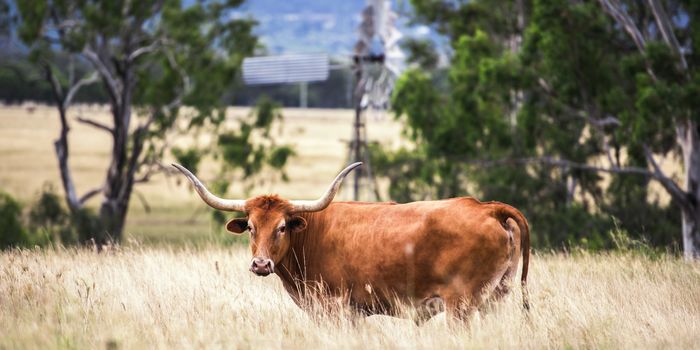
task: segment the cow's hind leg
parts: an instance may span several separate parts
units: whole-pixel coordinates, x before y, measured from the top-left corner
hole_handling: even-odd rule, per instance
[[[444,297],[446,317],[448,324],[456,322],[462,324],[469,324],[474,315],[478,311],[478,307],[482,300],[482,293],[481,289],[475,290],[466,289],[459,292],[450,293],[449,295]]]
[[[448,322],[460,321],[469,325],[470,322],[479,311],[485,300],[493,291],[495,286],[482,282],[470,284],[471,286],[451,293],[444,297],[446,316]]]
[[[420,326],[427,321],[444,310],[444,303],[441,297],[437,296],[433,296],[425,299],[418,305],[416,307],[416,313],[413,319],[417,326]]]
[[[495,302],[500,300],[506,295],[510,292],[512,283],[512,278],[514,271],[510,266],[504,274],[495,288],[490,298],[489,302]]]
[[[476,305],[470,298],[460,297],[445,299],[445,305],[446,321],[450,324],[460,326],[460,325],[469,324],[473,315],[478,311]]]

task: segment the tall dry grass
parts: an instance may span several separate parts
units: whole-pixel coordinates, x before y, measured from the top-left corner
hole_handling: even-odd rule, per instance
[[[470,324],[453,327],[447,325],[442,314],[419,328],[410,320],[379,316],[356,320],[329,314],[306,314],[292,302],[274,275],[263,279],[246,271],[250,253],[242,247],[225,248],[179,249],[133,247],[98,255],[88,250],[60,249],[37,251],[9,251],[0,253],[0,348],[199,348],[439,348],[696,348],[700,342],[700,265],[668,257],[652,260],[636,255],[536,255],[532,260],[530,276],[531,314],[526,318],[520,306],[520,292],[516,291],[490,310],[475,317]]]

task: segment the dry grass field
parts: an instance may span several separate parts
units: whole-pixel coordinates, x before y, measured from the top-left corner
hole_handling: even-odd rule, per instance
[[[175,178],[161,176],[137,189],[153,208],[147,213],[137,199],[132,202],[123,246],[98,255],[88,249],[13,250],[0,252],[0,349],[199,348],[282,348],[286,349],[365,348],[373,349],[492,348],[673,348],[682,349],[697,348],[700,343],[700,265],[664,255],[653,261],[639,254],[565,254],[537,253],[531,260],[530,287],[532,309],[528,318],[521,309],[519,289],[465,325],[449,326],[441,314],[420,328],[407,319],[376,316],[357,320],[320,311],[304,312],[294,305],[275,276],[258,278],[247,270],[251,253],[240,244],[226,247],[216,244],[221,238],[220,228],[213,225],[208,211],[186,184]],[[272,192],[297,199],[317,196],[345,163],[345,142],[350,138],[352,111],[308,110],[284,110],[286,120],[280,141],[295,144],[298,155],[289,166],[290,183],[271,183],[253,190],[254,194]],[[52,108],[39,107],[29,114],[26,107],[0,107],[0,188],[29,205],[47,181],[61,190],[52,144],[59,129],[56,115]],[[110,141],[94,129],[73,123],[71,163],[80,193],[102,181]],[[369,138],[395,145],[401,142],[399,125],[389,119],[370,119]],[[107,120],[105,108],[84,106],[75,109],[72,114]],[[209,160],[203,166],[202,179],[210,179],[216,166]],[[231,119],[248,113],[246,109],[231,109]],[[240,186],[233,186],[230,196],[242,195]],[[340,198],[350,197],[347,190]]]
[[[0,349],[37,348],[137,348],[141,349],[200,348],[246,349],[251,348],[293,349],[361,348],[366,349],[541,348],[621,348],[692,349],[700,343],[700,266],[669,258],[652,261],[635,255],[537,255],[532,259],[530,285],[532,309],[528,319],[520,308],[520,291],[510,294],[503,302],[480,314],[467,325],[448,326],[442,313],[421,327],[406,319],[377,316],[356,320],[318,312],[305,313],[290,300],[276,276],[258,277],[247,271],[249,252],[241,247],[227,248],[173,249],[133,247],[98,255],[88,250],[7,251],[0,255]]]

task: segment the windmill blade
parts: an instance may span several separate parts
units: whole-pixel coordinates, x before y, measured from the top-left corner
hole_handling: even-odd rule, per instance
[[[393,73],[395,77],[399,77],[406,67],[405,60],[406,57],[402,50],[397,46],[395,46],[391,49],[385,53],[385,67]]]

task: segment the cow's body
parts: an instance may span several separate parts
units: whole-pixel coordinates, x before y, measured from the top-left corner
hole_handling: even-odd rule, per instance
[[[404,204],[378,203],[335,202],[322,211],[302,214],[308,223],[306,229],[292,236],[290,249],[285,258],[275,265],[275,273],[280,276],[287,290],[296,301],[303,297],[308,287],[316,291],[321,282],[333,296],[347,298],[350,304],[367,313],[393,313],[393,302],[400,301],[419,305],[438,296],[444,301],[448,311],[460,302],[466,302],[467,309],[475,307],[488,292],[504,293],[518,264],[521,248],[522,231],[527,232],[527,223],[517,210],[501,203],[483,203],[471,198],[456,198],[447,200],[416,202]]]
[[[482,203],[472,198],[459,198],[402,204],[386,203],[331,202],[344,177],[360,162],[348,167],[336,177],[324,196],[315,201],[291,201],[275,196],[260,196],[247,200],[222,199],[211,194],[197,178],[184,168],[177,166],[191,181],[206,204],[218,209],[245,212],[248,217],[231,219],[225,227],[234,234],[250,232],[253,257],[250,270],[261,277],[276,273],[294,300],[302,307],[306,296],[317,292],[345,299],[350,305],[367,314],[378,313],[394,314],[396,303],[407,303],[422,307],[440,298],[451,317],[467,315],[480,305],[484,297],[493,294],[497,298],[508,292],[511,280],[516,271],[521,252],[523,256],[522,285],[526,281],[529,256],[529,230],[527,221],[518,210],[506,204],[495,202]],[[429,306],[423,316],[432,316],[436,309]],[[526,293],[523,289],[524,306],[527,307]]]

